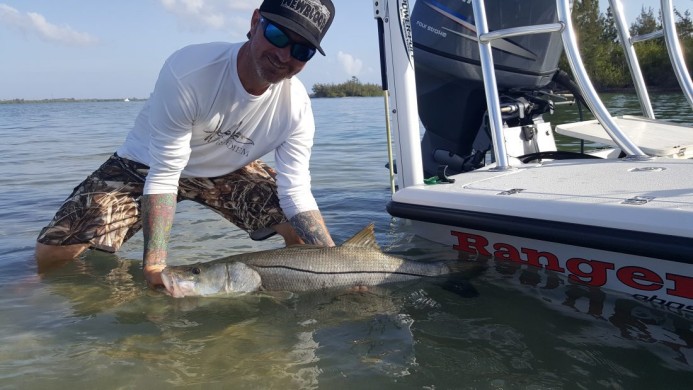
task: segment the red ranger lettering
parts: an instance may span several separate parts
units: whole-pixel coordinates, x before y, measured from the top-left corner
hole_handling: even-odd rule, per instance
[[[668,294],[672,295],[686,298],[693,299],[693,278],[681,275],[672,274],[666,273],[666,279],[674,282],[675,288],[666,290]]]
[[[627,266],[616,269],[616,264],[592,259],[572,258],[566,260],[564,267],[555,254],[530,248],[519,248],[507,243],[495,243],[491,248],[487,238],[480,235],[456,231],[451,231],[451,235],[457,237],[457,242],[452,248],[458,251],[486,256],[556,272],[565,274],[567,270],[569,280],[591,286],[604,286],[608,280],[610,271],[616,271],[616,278],[627,287],[642,291],[657,291],[664,288],[665,281],[672,282],[673,288],[666,288],[666,293],[672,296],[693,299],[693,277],[669,273],[663,278],[654,271],[646,268],[634,266]]]
[[[589,260],[578,258],[572,258],[566,261],[566,266],[570,273],[569,280],[592,286],[602,286],[606,284],[607,280],[607,270],[614,270],[614,264],[593,260]],[[589,272],[583,272],[579,267],[584,264],[589,266]]]
[[[655,291],[661,289],[663,282],[662,278],[653,271],[639,267],[628,266],[622,268],[617,271],[617,277],[626,285],[632,288],[647,291]],[[639,280],[645,281],[650,283],[644,284],[639,282]]]

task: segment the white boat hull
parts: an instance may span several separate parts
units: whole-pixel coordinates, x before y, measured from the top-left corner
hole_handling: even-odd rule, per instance
[[[432,241],[448,245],[453,249],[467,255],[479,255],[483,258],[493,257],[498,260],[541,271],[547,271],[562,275],[570,282],[587,286],[602,288],[627,294],[639,301],[656,303],[660,306],[689,318],[693,318],[693,265],[671,261],[551,242],[464,228],[410,220],[412,231],[417,235]]]
[[[535,14],[518,15],[497,11],[510,2],[497,2],[487,15],[485,1],[451,2],[444,10],[437,2],[417,2],[417,9],[422,10],[413,26],[408,19],[408,0],[374,3],[380,23],[388,28],[381,43],[388,83],[393,86],[391,118],[393,124],[399,188],[386,208],[391,215],[413,221],[416,234],[446,244],[466,253],[475,253],[565,275],[571,282],[625,292],[640,300],[662,300],[663,304],[683,311],[693,308],[693,160],[687,159],[691,143],[690,127],[631,117],[613,118],[599,97],[582,62],[571,17],[572,1],[556,0],[555,9]],[[592,151],[580,153],[556,149],[550,125],[543,120],[543,115],[553,109],[554,92],[543,89],[544,82],[527,83],[523,75],[501,76],[510,69],[528,69],[525,65],[544,65],[559,58],[549,41],[543,43],[547,53],[531,60],[508,51],[504,39],[526,39],[540,50],[545,34],[559,35],[575,81],[562,84],[582,99],[597,121],[562,126],[559,130],[569,135],[618,148],[600,155],[606,159],[590,159]],[[548,68],[530,74],[541,76],[545,70],[556,81],[564,81],[560,73]],[[450,32],[449,36],[431,36],[423,25]],[[417,71],[422,78],[412,76],[414,46],[419,50]],[[411,118],[419,109],[425,130],[422,142],[419,123]],[[665,23],[665,37],[676,37],[674,23]],[[673,11],[670,3],[662,1],[662,9],[670,22]],[[674,64],[683,62],[679,52],[671,57]],[[485,108],[475,105],[485,97]],[[486,142],[477,142],[480,134],[486,136]],[[672,49],[671,39],[665,39],[667,48]],[[491,159],[497,167],[484,166]],[[463,172],[448,178],[448,172]],[[465,33],[464,42],[455,39]],[[641,107],[650,106],[642,98]],[[525,164],[539,159],[541,163]]]
[[[468,254],[479,254],[565,275],[572,282],[624,292],[638,299],[660,299],[678,309],[693,310],[693,206],[690,195],[693,191],[693,161],[658,158],[647,160],[576,160],[554,161],[509,171],[495,171],[487,168],[454,176],[455,183],[412,186],[399,190],[388,205],[389,214],[410,220],[416,234]]]

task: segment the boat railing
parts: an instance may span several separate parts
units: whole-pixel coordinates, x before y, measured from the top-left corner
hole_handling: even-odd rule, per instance
[[[555,32],[561,32],[564,49],[576,82],[585,101],[594,115],[617,145],[631,158],[648,158],[642,150],[623,133],[600,99],[587,73],[579,52],[577,41],[571,18],[571,8],[569,0],[556,0],[557,14],[557,23],[509,28],[489,32],[484,0],[473,0],[472,4],[476,24],[480,58],[492,137],[496,162],[495,170],[506,170],[511,168],[506,150],[503,134],[503,123],[500,111],[499,97],[495,75],[492,48],[493,41],[503,38],[525,35]]]
[[[547,24],[516,27],[489,32],[484,0],[466,0],[472,3],[477,32],[480,60],[488,111],[488,118],[496,164],[495,170],[512,169],[503,134],[503,123],[495,74],[492,47],[494,41],[501,38],[532,34],[560,33],[566,55],[580,93],[597,120],[577,123],[589,125],[585,128],[596,134],[592,138],[611,146],[619,147],[629,158],[644,159],[650,158],[627,134],[634,134],[629,127],[625,133],[617,123],[619,119],[611,116],[596,92],[586,71],[579,53],[576,36],[571,17],[571,0],[555,0],[557,15],[556,22]],[[386,105],[386,117],[388,132],[392,128],[397,156],[402,157],[396,173],[399,189],[424,184],[416,92],[412,32],[409,16],[409,0],[373,0],[374,16],[378,23],[384,96],[391,105]],[[693,93],[676,34],[671,0],[661,0],[663,6],[664,28],[661,33],[667,40],[668,49],[681,84],[690,102]],[[689,127],[666,125],[674,129],[674,140],[662,150],[677,150],[676,155],[686,159],[688,155],[680,152],[693,143],[682,143],[677,134]],[[651,126],[654,120],[634,117],[626,126],[630,126],[634,119],[638,124]],[[620,31],[628,32],[620,11],[617,19],[621,26]],[[634,37],[622,40],[630,45],[646,37]],[[578,126],[570,130],[579,137],[584,127]],[[641,73],[638,84],[645,89]],[[623,7],[613,7],[614,12]]]
[[[693,108],[693,83],[685,63],[677,33],[672,2],[671,0],[660,0],[660,7],[662,18],[662,29],[646,34],[631,36],[626,19],[625,14],[621,0],[608,0],[614,17],[619,40],[623,48],[627,62],[643,114],[650,119],[655,119],[655,115],[639,64],[634,45],[639,42],[643,42],[648,40],[664,38],[670,61],[673,67],[678,81],[689,103]]]

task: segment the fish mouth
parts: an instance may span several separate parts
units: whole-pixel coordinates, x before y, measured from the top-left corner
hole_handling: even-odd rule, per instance
[[[175,298],[179,298],[185,296],[176,279],[176,278],[169,274],[165,268],[161,273],[161,277],[167,294]]]

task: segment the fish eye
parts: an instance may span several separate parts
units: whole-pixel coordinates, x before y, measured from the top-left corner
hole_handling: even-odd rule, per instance
[[[201,269],[197,267],[193,267],[191,270],[193,274],[198,275],[201,273]]]

